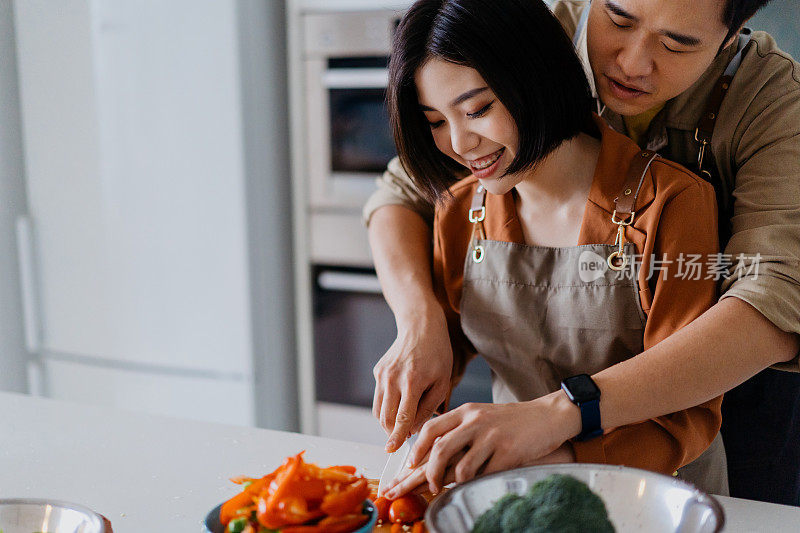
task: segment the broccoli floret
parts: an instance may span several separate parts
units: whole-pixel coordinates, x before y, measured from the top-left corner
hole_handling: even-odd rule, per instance
[[[473,532],[510,533],[613,533],[614,529],[608,518],[607,512],[602,500],[583,483],[571,476],[556,474],[534,484],[525,496],[507,495],[502,498],[488,511],[481,516],[476,523]]]
[[[503,533],[502,524],[503,514],[508,507],[518,501],[523,500],[522,496],[510,493],[505,495],[495,502],[493,506],[479,517],[475,523],[472,530],[473,533]]]

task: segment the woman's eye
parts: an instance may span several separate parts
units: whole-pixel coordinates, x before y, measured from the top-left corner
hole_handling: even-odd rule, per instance
[[[494,99],[492,102],[488,103],[488,104],[477,111],[472,113],[467,113],[467,115],[471,118],[477,118],[482,116],[490,110],[494,102]]]
[[[444,122],[443,120],[439,120],[439,121],[430,122],[430,120],[428,123],[431,129],[435,129],[441,126]]]

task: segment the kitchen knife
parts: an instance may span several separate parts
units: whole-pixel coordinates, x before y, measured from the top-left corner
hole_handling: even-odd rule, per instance
[[[408,457],[415,442],[416,442],[418,434],[414,434],[407,439],[399,449],[389,455],[379,480],[378,491],[380,497],[388,484],[397,476],[402,472],[406,465]]]

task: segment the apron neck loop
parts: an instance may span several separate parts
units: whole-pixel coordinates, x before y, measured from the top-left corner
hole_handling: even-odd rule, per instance
[[[641,189],[646,174],[652,162],[658,156],[655,152],[646,150],[638,153],[634,157],[629,166],[626,179],[620,193],[614,200],[614,210],[611,217],[612,223],[617,225],[617,233],[614,245],[618,248],[608,256],[607,263],[610,268],[618,271],[625,268],[628,260],[623,251],[625,241],[625,228],[633,223],[635,215],[635,204]]]
[[[483,185],[479,184],[473,197],[470,209],[468,213],[468,221],[473,224],[472,234],[470,240],[470,245],[472,248],[472,258],[475,263],[481,263],[485,254],[485,248],[477,241],[486,239],[483,223],[485,218],[486,210],[485,205],[486,191]]]

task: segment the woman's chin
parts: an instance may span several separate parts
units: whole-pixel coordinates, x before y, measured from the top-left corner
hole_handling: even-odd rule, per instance
[[[477,179],[490,194],[497,195],[503,195],[507,193],[512,189],[514,185],[512,182],[495,178],[489,179]]]

